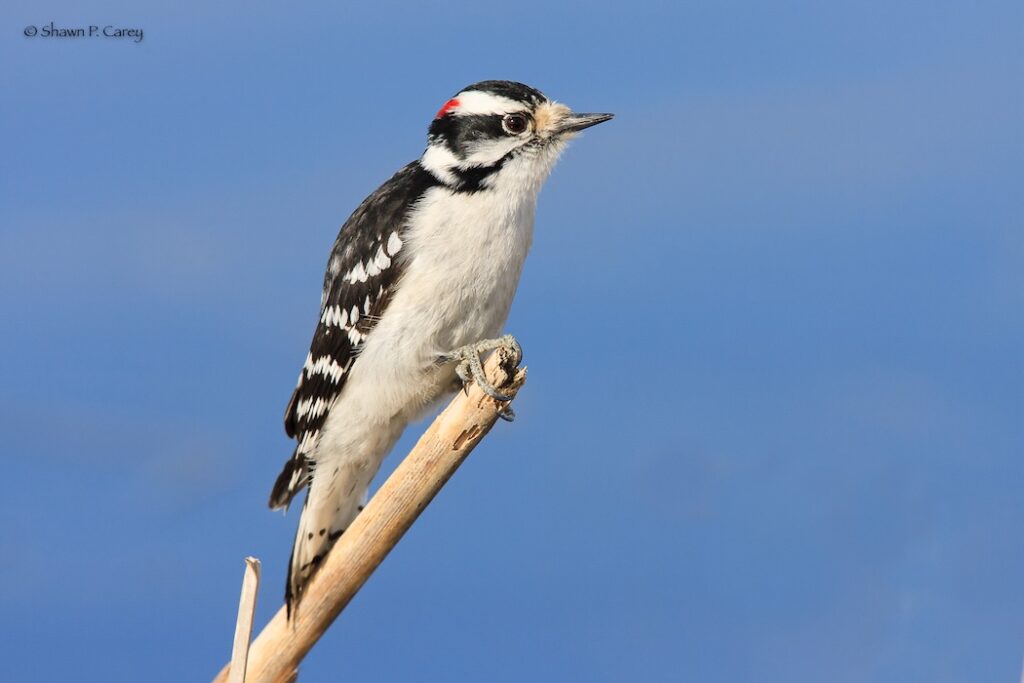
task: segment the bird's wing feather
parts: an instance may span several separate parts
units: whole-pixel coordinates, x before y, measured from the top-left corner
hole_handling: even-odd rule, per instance
[[[361,348],[386,309],[404,269],[405,253],[400,257],[408,216],[416,201],[436,180],[415,161],[405,167],[366,199],[344,224],[332,249],[325,278],[319,319],[307,358],[285,412],[284,423],[286,433],[299,443],[276,481],[269,502],[271,509],[287,507],[291,500],[308,482],[310,474],[309,463],[327,417],[343,389]]]

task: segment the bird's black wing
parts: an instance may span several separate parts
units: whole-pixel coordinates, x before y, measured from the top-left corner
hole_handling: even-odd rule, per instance
[[[399,255],[405,239],[409,212],[424,193],[439,182],[417,162],[412,162],[397,173],[360,204],[343,226],[333,246],[326,271],[320,314],[309,352],[284,416],[285,432],[299,443],[276,481],[268,503],[272,509],[287,507],[291,500],[309,482],[310,470],[309,462],[329,413],[342,391],[360,349],[387,307],[407,261],[406,254]]]

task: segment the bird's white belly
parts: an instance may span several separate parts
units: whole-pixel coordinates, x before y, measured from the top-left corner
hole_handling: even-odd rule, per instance
[[[493,191],[457,196],[442,188],[431,189],[411,218],[402,252],[408,260],[389,307],[369,334],[336,405],[331,409],[324,433],[325,442],[336,440],[339,431],[360,431],[356,425],[404,424],[453,384],[454,366],[437,364],[438,357],[467,344],[498,335],[508,315],[532,236],[535,201],[510,202],[508,196]]]

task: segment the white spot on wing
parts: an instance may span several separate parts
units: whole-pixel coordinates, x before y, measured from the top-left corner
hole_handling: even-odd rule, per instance
[[[368,276],[361,260],[346,276],[346,278],[350,284],[354,284],[356,282],[365,282]]]
[[[384,249],[384,245],[381,245],[376,254],[373,263],[379,271],[385,270],[391,266],[391,261]]]
[[[313,449],[319,437],[319,430],[305,433],[298,447],[299,452],[308,453]]]
[[[396,232],[392,232],[388,240],[387,247],[387,251],[392,257],[401,250],[403,243]]]
[[[321,323],[327,326],[332,326],[345,327],[348,315],[347,311],[340,308],[340,306],[334,305],[326,308],[321,318]]]
[[[346,372],[346,368],[337,363],[331,356],[322,356],[314,362],[310,361],[307,364],[307,373],[310,377],[315,374],[321,374],[329,378],[336,384],[340,381],[342,375]]]

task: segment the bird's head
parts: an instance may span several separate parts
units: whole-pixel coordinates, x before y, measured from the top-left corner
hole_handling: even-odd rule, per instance
[[[484,81],[469,86],[447,101],[437,113],[429,129],[428,145],[421,160],[422,165],[445,184],[462,191],[475,191],[501,187],[507,191],[539,190],[568,140],[584,129],[612,118],[613,114],[582,114],[572,112],[567,106],[550,100],[538,90],[523,84],[509,81]]]

